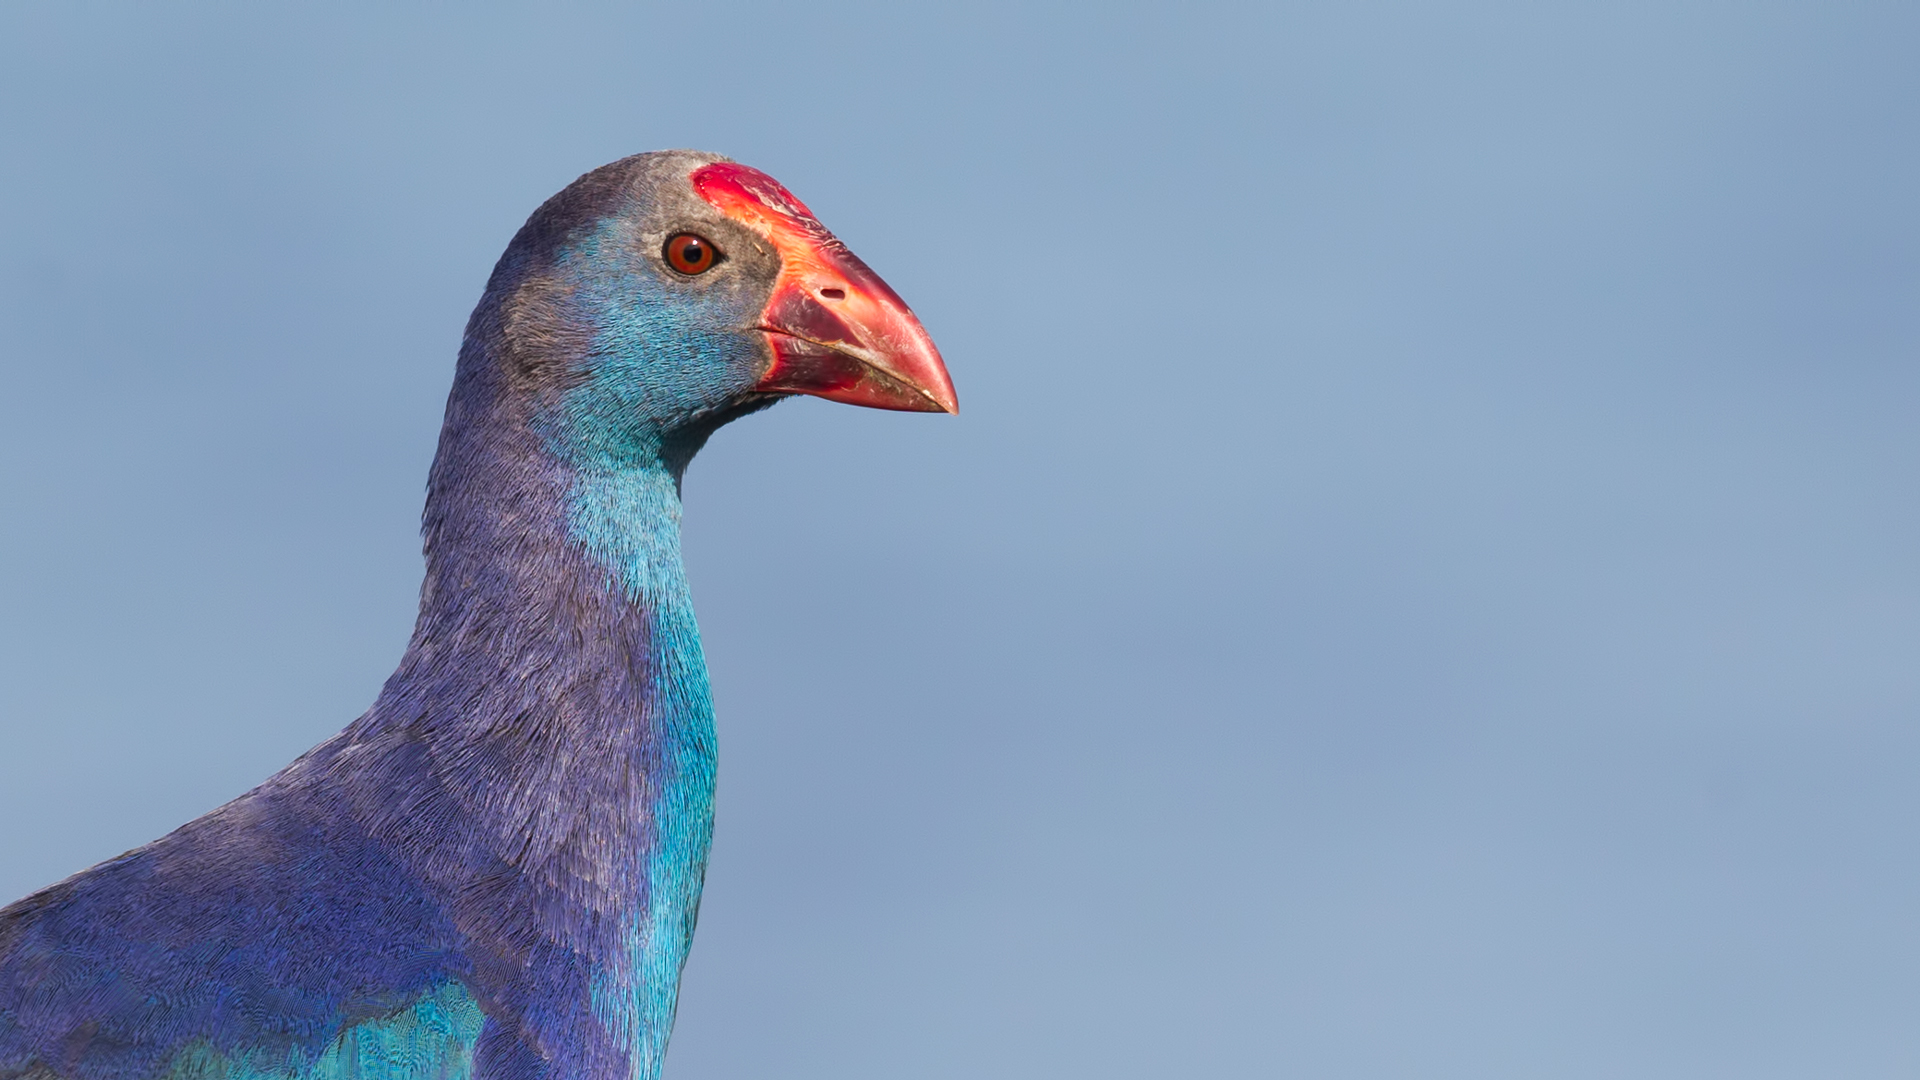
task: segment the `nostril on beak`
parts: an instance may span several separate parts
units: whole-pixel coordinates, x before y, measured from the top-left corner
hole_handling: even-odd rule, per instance
[[[819,289],[819,296],[823,299],[833,301],[840,301],[845,299],[845,290],[838,288],[829,287]]]

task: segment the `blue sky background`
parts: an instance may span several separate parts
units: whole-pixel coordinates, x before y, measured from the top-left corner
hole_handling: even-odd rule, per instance
[[[635,151],[684,145],[722,151],[781,177],[914,305],[948,355],[965,411],[952,420],[793,402],[721,433],[688,475],[687,551],[717,689],[722,745],[719,835],[668,1072],[672,1078],[1907,1077],[1920,1072],[1920,15],[1914,4],[602,5],[81,5],[0,8],[0,891],[9,899],[142,842],[238,794],[361,712],[402,650],[416,598],[421,493],[462,324],[496,255],[533,206],[586,169]]]

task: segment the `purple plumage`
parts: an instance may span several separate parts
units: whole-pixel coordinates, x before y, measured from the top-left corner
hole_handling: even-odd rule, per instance
[[[250,793],[161,839],[0,910],[0,1080],[174,1080],[653,1077],[658,1074],[697,908],[711,826],[714,754],[710,693],[679,554],[679,481],[687,462],[718,426],[796,392],[882,408],[954,411],[954,395],[937,352],[905,305],[770,177],[710,155],[673,151],[627,158],[585,176],[537,210],[503,255],[467,328],[423,518],[427,573],[416,631],[399,666],[368,713]]]

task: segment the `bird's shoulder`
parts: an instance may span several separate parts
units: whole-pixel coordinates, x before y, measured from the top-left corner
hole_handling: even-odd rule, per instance
[[[275,1075],[339,1052],[349,1030],[368,1029],[375,1041],[471,1043],[479,1013],[460,986],[454,934],[437,905],[390,853],[358,827],[336,798],[277,779],[154,842],[112,859],[0,909],[0,1079],[238,1076],[266,1061]],[[402,1051],[434,1057],[418,1045]]]

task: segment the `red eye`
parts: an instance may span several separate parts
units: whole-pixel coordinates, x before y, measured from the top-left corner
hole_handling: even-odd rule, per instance
[[[667,262],[675,270],[688,275],[698,275],[712,268],[719,258],[718,249],[704,237],[690,233],[681,233],[673,236],[667,240],[664,251]]]

